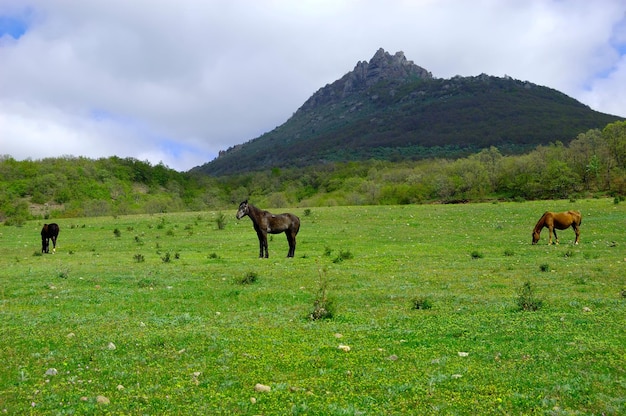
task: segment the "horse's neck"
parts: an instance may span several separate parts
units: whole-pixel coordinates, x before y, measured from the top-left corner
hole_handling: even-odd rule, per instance
[[[248,215],[252,220],[254,223],[258,223],[260,219],[262,216],[262,210],[252,205],[248,205]]]
[[[546,221],[546,218],[547,214],[544,214],[540,219],[537,224],[536,223],[535,230],[536,232],[540,232],[544,226]]]

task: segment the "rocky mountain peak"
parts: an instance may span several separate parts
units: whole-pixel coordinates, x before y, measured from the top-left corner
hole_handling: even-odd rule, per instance
[[[413,61],[407,60],[403,52],[398,50],[393,56],[380,47],[369,62],[365,61],[359,61],[353,70],[345,75],[340,79],[331,84],[328,84],[319,90],[303,104],[302,109],[312,108],[318,105],[325,104],[332,101],[342,99],[349,95],[366,89],[381,81],[392,81],[401,82],[419,78],[429,79],[433,78],[431,73],[425,69],[413,63]]]

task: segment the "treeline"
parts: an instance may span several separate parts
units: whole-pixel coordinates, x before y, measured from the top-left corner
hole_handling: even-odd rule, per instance
[[[626,121],[608,124],[603,130],[594,129],[581,134],[567,145],[558,142],[537,148],[523,155],[503,155],[495,146],[459,159],[433,159],[401,162],[377,161],[332,163],[304,168],[281,169],[219,177],[177,172],[161,164],[155,166],[135,159],[112,157],[95,160],[70,156],[32,161],[17,161],[9,156],[0,157],[0,220],[7,224],[19,224],[31,218],[52,218],[188,211],[233,209],[242,200],[248,198],[258,205],[275,208],[287,206],[307,206],[401,204],[441,202],[448,203],[492,200],[524,200],[570,198],[604,195],[619,197],[626,195]]]

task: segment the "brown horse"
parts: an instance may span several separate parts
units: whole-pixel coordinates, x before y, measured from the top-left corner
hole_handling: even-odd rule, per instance
[[[260,246],[260,258],[269,258],[268,249],[267,234],[277,234],[285,232],[289,245],[289,249],[287,257],[294,257],[296,245],[296,236],[300,227],[300,219],[295,215],[288,213],[277,215],[271,213],[260,209],[250,204],[246,200],[240,204],[236,215],[236,219],[240,219],[247,215],[252,220],[255,231],[256,230]]]
[[[545,227],[549,229],[549,240],[548,244],[552,244],[552,235],[554,234],[556,244],[559,243],[558,237],[556,233],[556,229],[561,230],[567,229],[571,226],[574,230],[576,235],[575,244],[579,244],[580,232],[580,225],[583,217],[579,211],[570,211],[558,213],[546,211],[537,223],[533,231],[532,238],[532,244],[537,244],[540,238],[540,234],[543,228]]]
[[[42,253],[49,253],[49,242],[51,238],[53,245],[53,253],[55,253],[56,247],[56,241],[60,230],[58,224],[54,223],[49,224],[44,224],[41,231],[42,243]]]

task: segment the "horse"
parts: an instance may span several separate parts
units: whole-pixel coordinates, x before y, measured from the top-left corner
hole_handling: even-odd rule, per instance
[[[41,231],[42,245],[42,253],[49,253],[49,241],[51,238],[53,245],[53,254],[56,250],[56,242],[60,229],[57,223],[52,223],[50,224],[44,224]]]
[[[556,233],[556,229],[561,230],[567,229],[571,226],[574,230],[576,236],[574,244],[578,244],[580,237],[580,227],[582,219],[582,214],[578,211],[570,211],[557,213],[546,211],[537,223],[532,234],[532,244],[537,244],[540,238],[540,234],[543,228],[545,227],[549,229],[549,240],[548,244],[552,244],[552,234],[554,234],[556,244],[559,243],[558,237]]]
[[[238,220],[247,215],[251,219],[259,240],[260,250],[259,258],[269,258],[267,238],[267,234],[278,234],[285,232],[289,245],[289,249],[287,257],[294,257],[296,245],[296,236],[300,227],[300,220],[295,214],[287,213],[276,215],[256,207],[245,200],[239,206],[236,216]]]

